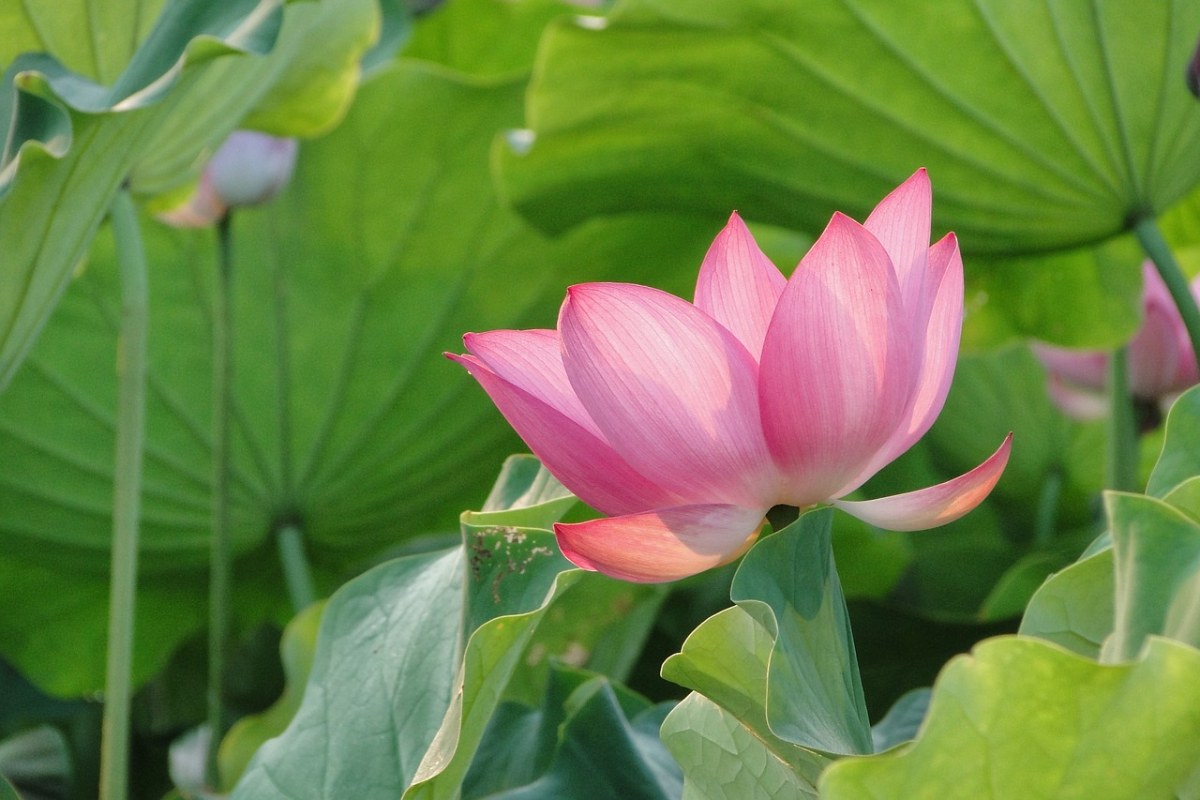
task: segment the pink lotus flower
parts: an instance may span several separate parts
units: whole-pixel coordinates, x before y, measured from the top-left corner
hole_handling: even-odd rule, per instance
[[[1166,285],[1151,262],[1143,263],[1142,325],[1128,344],[1128,377],[1130,391],[1136,399],[1153,403],[1172,396],[1200,382],[1194,351],[1183,321]],[[1108,351],[1071,349],[1036,343],[1031,346],[1034,353],[1046,368],[1050,396],[1066,413],[1080,419],[1100,418],[1108,412],[1106,390],[1109,356]],[[1200,277],[1191,284],[1192,294],[1200,300]]]
[[[252,131],[233,131],[206,165],[193,195],[180,206],[160,215],[161,220],[177,227],[201,227],[214,224],[233,208],[263,204],[275,197],[288,182],[294,167],[298,146],[295,139],[276,137]]]
[[[631,581],[652,582],[678,579],[736,559],[753,543],[771,506],[830,503],[865,521],[892,530],[920,530],[953,521],[977,506],[992,489],[1008,461],[1009,439],[983,464],[960,477],[927,489],[875,500],[842,500],[914,443],[931,425],[945,401],[957,356],[963,311],[962,263],[953,234],[929,247],[931,187],[922,169],[882,201],[863,226],[837,213],[788,281],[763,254],[736,213],[715,240],[701,267],[693,303],[645,286],[596,282],[569,287],[556,330],[495,331],[463,337],[469,355],[448,355],[466,367],[537,456],[562,483],[609,518],[555,526],[560,548],[575,565]]]

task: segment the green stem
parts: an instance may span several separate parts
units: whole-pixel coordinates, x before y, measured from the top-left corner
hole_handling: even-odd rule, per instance
[[[1186,277],[1161,233],[1154,217],[1148,216],[1138,220],[1134,227],[1135,232],[1139,241],[1165,283],[1181,316],[1190,339],[1197,362],[1200,367],[1200,309],[1191,291]]]
[[[289,522],[281,525],[277,530],[276,539],[285,580],[293,609],[297,613],[312,604],[316,598],[309,565],[304,548],[302,532],[298,524]]]
[[[226,643],[228,639],[231,602],[231,578],[229,478],[230,474],[230,429],[232,398],[232,352],[233,330],[231,308],[231,276],[232,270],[230,217],[226,215],[217,224],[218,255],[214,284],[212,326],[213,367],[212,386],[213,418],[213,487],[212,530],[210,552],[209,631],[207,711],[211,737],[206,766],[207,783],[214,789],[220,788],[217,751],[226,729],[223,700]]]
[[[117,352],[118,400],[115,457],[110,600],[104,712],[102,726],[100,800],[124,800],[128,795],[128,774],[133,645],[136,596],[145,394],[147,315],[147,267],[135,206],[127,191],[119,190],[109,212],[118,257],[121,291],[121,318]]]
[[[1110,357],[1108,377],[1108,392],[1110,400],[1110,412],[1108,420],[1108,442],[1106,488],[1122,491],[1135,491],[1137,482],[1138,440],[1137,424],[1132,395],[1129,388],[1127,370],[1127,349],[1122,347],[1114,351]]]
[[[1057,513],[1061,497],[1064,482],[1062,473],[1058,469],[1054,469],[1048,474],[1043,482],[1037,506],[1033,541],[1038,550],[1049,546],[1054,539],[1057,519]]]

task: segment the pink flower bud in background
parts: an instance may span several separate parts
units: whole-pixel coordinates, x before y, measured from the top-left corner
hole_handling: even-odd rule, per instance
[[[161,215],[159,219],[178,227],[200,227],[214,224],[231,209],[265,203],[277,195],[290,179],[295,163],[298,147],[295,139],[275,137],[252,131],[234,131],[225,141],[206,165],[195,192],[184,204]]]
[[[1128,374],[1130,391],[1137,400],[1154,403],[1179,393],[1200,381],[1193,349],[1183,321],[1165,284],[1151,262],[1143,263],[1142,324],[1128,344]],[[1048,388],[1052,398],[1066,413],[1080,419],[1097,419],[1109,412],[1106,390],[1109,356],[1108,351],[1072,349],[1034,343],[1031,348],[1047,370]],[[1200,278],[1191,284],[1192,294],[1200,298]]]
[[[464,336],[468,355],[447,355],[468,369],[535,454],[567,488],[610,518],[554,526],[562,553],[576,565],[633,582],[676,580],[734,560],[755,541],[767,511],[779,503],[803,508],[828,502],[871,524],[894,530],[919,530],[951,522],[975,508],[992,489],[1008,461],[1009,438],[978,468],[937,486],[881,499],[854,502],[842,499],[916,442],[931,426],[944,404],[957,359],[964,301],[962,262],[953,234],[930,247],[931,188],[922,169],[884,199],[863,225],[837,213],[788,280],[766,257],[736,213],[715,240],[701,266],[693,303],[643,285],[595,282],[570,287],[555,330],[495,331]]]

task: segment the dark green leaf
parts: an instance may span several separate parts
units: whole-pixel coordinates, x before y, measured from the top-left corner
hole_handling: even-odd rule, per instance
[[[561,676],[555,679],[552,673],[551,689],[541,710],[510,716],[489,731],[491,746],[481,751],[471,771],[477,778],[465,787],[463,797],[496,800],[623,800],[668,800],[679,797],[682,781],[677,767],[659,741],[658,730],[670,704],[656,706],[599,676],[583,675],[567,684],[571,691],[564,695]]]
[[[916,738],[919,729],[925,718],[931,697],[931,690],[927,688],[919,688],[909,691],[897,700],[882,720],[872,727],[872,736],[875,752],[882,752]]]

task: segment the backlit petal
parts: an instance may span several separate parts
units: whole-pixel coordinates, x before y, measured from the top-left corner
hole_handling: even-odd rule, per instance
[[[762,252],[739,216],[734,212],[726,226],[717,236],[704,259],[696,285],[695,305],[732,332],[756,359],[761,352],[764,338],[779,297],[786,285],[786,280],[777,268]]]
[[[868,217],[864,225],[882,244],[892,261],[907,309],[912,313],[920,309],[920,299],[925,293],[925,282],[929,276],[926,267],[930,239],[932,198],[930,182],[926,170],[922,167],[880,202]]]
[[[920,490],[868,501],[835,501],[833,505],[872,525],[892,531],[915,531],[940,526],[957,520],[975,508],[985,499],[1001,476],[1009,457],[1012,435],[1009,434],[997,451],[978,467],[952,480]]]
[[[885,446],[878,451],[865,468],[837,491],[835,496],[840,496],[854,490],[882,468],[907,450],[928,431],[943,408],[953,377],[958,355],[963,319],[963,268],[956,238],[951,234],[929,249],[927,290],[932,296],[928,304],[929,317],[926,326],[915,330],[913,363],[919,365],[909,407]]]
[[[564,414],[597,436],[603,437],[589,415],[577,398],[563,367],[560,337],[556,330],[499,330],[483,333],[468,333],[463,336],[464,344],[471,355],[475,356],[500,378],[538,398]]]
[[[607,514],[628,513],[680,502],[676,495],[660,487],[636,471],[602,438],[552,404],[500,376],[475,356],[447,354],[449,358],[463,365],[480,384],[509,423],[553,475],[584,502]]]
[[[788,483],[781,501],[800,506],[827,499],[862,470],[897,428],[908,405],[914,381],[911,334],[890,260],[878,241],[857,223],[838,213],[793,274],[780,300],[766,338],[760,366],[760,389],[763,425],[771,450]]]
[[[727,329],[686,301],[655,289],[627,284],[591,283],[570,288],[559,318],[566,372],[580,400],[610,444],[640,473],[691,502],[712,502],[754,506],[770,501],[775,474],[758,419],[757,365],[743,345]]]
[[[732,561],[748,549],[757,536],[763,521],[763,510],[724,505],[694,505],[662,509],[657,511],[572,524],[555,524],[555,530],[560,548],[566,558],[582,568],[601,572],[615,578],[637,582],[661,582],[677,580]]]

